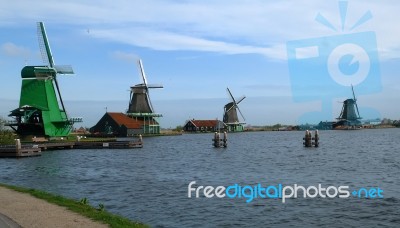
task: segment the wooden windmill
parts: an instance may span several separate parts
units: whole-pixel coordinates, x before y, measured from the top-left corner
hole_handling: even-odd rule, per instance
[[[357,100],[355,95],[353,86],[351,86],[353,95],[353,99],[346,99],[343,103],[342,109],[340,114],[338,118],[337,117],[338,122],[335,124],[334,128],[339,129],[345,127],[345,128],[350,127],[356,128],[361,126],[361,124],[360,119],[361,119],[357,103]]]
[[[239,120],[237,112],[239,112],[244,121],[246,120],[245,119],[238,105],[247,97],[243,96],[236,101],[228,87],[227,91],[232,101],[228,103],[224,106],[224,110],[223,121],[226,125],[227,126],[227,130],[231,132],[240,132],[244,130],[244,126],[245,122],[241,122]]]
[[[150,89],[159,88],[163,88],[163,86],[158,84],[148,84],[141,59],[137,61],[140,77],[141,75],[142,82],[131,87],[129,106],[128,108],[127,115],[138,120],[142,120],[144,124],[143,127],[143,134],[160,134],[160,127],[158,121],[155,119],[158,117],[162,117],[162,115],[155,112],[150,98],[149,91]]]
[[[16,120],[8,125],[13,128],[21,137],[25,138],[29,136],[38,136],[50,138],[53,137],[63,137],[68,136],[72,128],[74,122],[81,122],[83,118],[73,118],[69,119],[67,115],[57,79],[58,74],[74,74],[72,67],[68,66],[55,65],[43,22],[37,22],[37,28],[39,45],[43,60],[46,65],[38,66],[25,66],[21,72],[22,83],[19,107],[11,112],[10,116]]]

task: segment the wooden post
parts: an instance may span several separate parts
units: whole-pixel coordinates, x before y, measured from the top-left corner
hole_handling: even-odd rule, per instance
[[[227,147],[227,133],[228,132],[224,131],[224,135],[223,144],[224,147]]]
[[[319,146],[319,134],[318,130],[315,130],[314,139],[314,146],[317,147]]]
[[[213,143],[214,147],[218,148],[219,146],[220,148],[219,140],[220,142],[219,137],[220,139],[219,134],[220,133],[215,132],[213,141],[215,141]]]
[[[305,136],[303,139],[304,140],[303,145],[306,147],[310,147],[312,146],[311,137],[311,132],[307,130],[306,129]]]
[[[21,139],[17,139],[15,140],[16,142],[16,153],[19,155],[21,152],[22,146],[20,140]]]

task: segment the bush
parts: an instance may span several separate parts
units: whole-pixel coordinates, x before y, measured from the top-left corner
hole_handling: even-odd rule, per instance
[[[13,144],[15,143],[15,136],[12,131],[7,130],[4,130],[0,131],[0,145]]]

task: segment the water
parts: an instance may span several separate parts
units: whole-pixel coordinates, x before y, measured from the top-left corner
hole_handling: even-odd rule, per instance
[[[383,226],[395,227],[400,225],[400,165],[399,150],[400,129],[337,131],[320,131],[320,148],[303,148],[302,143],[303,132],[268,132],[238,133],[228,135],[229,144],[227,149],[216,149],[211,146],[212,134],[189,134],[180,136],[145,138],[144,148],[129,150],[65,150],[44,152],[41,157],[18,159],[0,159],[0,182],[39,189],[77,199],[86,197],[93,206],[103,203],[107,210],[156,227],[224,227],[241,226],[252,227],[256,226],[273,227],[306,226],[310,227],[331,226],[338,227],[357,226],[366,226],[370,227]],[[314,185],[332,186],[348,185],[351,189],[363,187],[378,187],[384,190],[384,199],[332,198],[306,198],[288,199],[284,205],[280,199],[255,199],[247,204],[244,198],[187,198],[188,183],[195,180],[197,185],[226,186],[238,183],[242,185],[253,185],[259,183],[266,185],[290,185],[297,184],[305,186]]]

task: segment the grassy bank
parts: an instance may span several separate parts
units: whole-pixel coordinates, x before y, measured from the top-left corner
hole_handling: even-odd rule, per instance
[[[87,200],[85,199],[80,202],[57,195],[55,195],[42,191],[33,189],[29,189],[21,187],[6,185],[0,183],[0,186],[13,190],[18,192],[27,193],[37,198],[42,199],[50,203],[58,205],[66,208],[69,210],[77,213],[93,220],[98,221],[102,223],[107,224],[111,227],[139,227],[137,228],[149,227],[145,225],[137,222],[134,222],[126,218],[116,215],[110,213],[106,211],[102,205],[99,205],[99,208],[97,209],[87,204]]]

